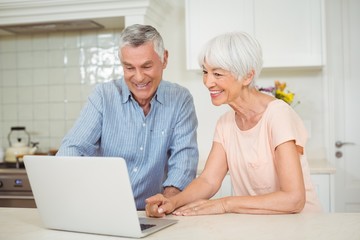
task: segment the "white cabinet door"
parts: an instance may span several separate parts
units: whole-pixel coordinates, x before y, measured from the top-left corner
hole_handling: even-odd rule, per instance
[[[264,62],[264,68],[301,67],[318,67],[323,64],[322,57],[322,18],[323,0],[220,0],[186,0],[186,25],[187,59],[187,68],[190,70],[200,69],[197,62],[197,56],[203,44],[211,38],[221,33],[235,31],[244,31],[254,35],[260,42],[263,48]]]
[[[330,179],[331,175],[329,174],[311,174],[312,181],[315,189],[319,198],[321,204],[323,208],[324,212],[332,212],[331,203],[332,198],[331,183]]]
[[[252,27],[253,23],[252,16],[248,9],[252,9],[251,0],[223,0],[219,1],[213,0],[186,0],[185,6],[186,10],[186,40],[187,62],[187,67],[189,70],[200,69],[198,65],[197,57],[202,46],[209,40],[219,34],[232,31],[239,30],[247,31],[252,33],[253,29]]]
[[[254,20],[255,34],[263,49],[264,63],[264,67],[299,67],[322,66],[322,0],[254,0]]]

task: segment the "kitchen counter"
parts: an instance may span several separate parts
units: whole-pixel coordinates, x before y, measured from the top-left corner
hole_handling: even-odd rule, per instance
[[[333,213],[329,214],[302,214],[280,215],[258,215],[230,214],[187,217],[168,216],[168,218],[179,219],[178,223],[165,229],[146,237],[145,239],[155,239],[159,240],[164,239],[180,240],[204,239],[208,240],[217,239],[244,239],[248,240],[257,239],[273,239],[280,240],[284,239],[301,240],[308,239],[325,240],[335,240],[339,239],[356,240],[360,240],[360,213]],[[129,239],[124,238],[91,234],[69,232],[45,229],[43,226],[36,209],[4,208],[0,208],[0,239],[9,240],[36,240],[49,239],[54,240],[58,239],[75,240],[81,239],[94,240],[119,239]],[[144,212],[139,212],[139,216],[144,216]]]
[[[336,168],[331,165],[328,161],[319,159],[321,160],[309,160],[310,173],[313,174],[335,174],[336,170]]]

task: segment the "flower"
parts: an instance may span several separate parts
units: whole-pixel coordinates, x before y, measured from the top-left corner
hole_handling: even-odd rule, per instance
[[[259,91],[269,93],[275,97],[284,101],[290,105],[292,105],[293,101],[294,101],[295,93],[294,93],[290,91],[289,90],[285,91],[286,86],[286,82],[284,82],[282,83],[277,80],[275,80],[275,85],[267,88],[260,87],[259,90]],[[299,104],[300,102],[301,101],[297,101],[295,105]]]

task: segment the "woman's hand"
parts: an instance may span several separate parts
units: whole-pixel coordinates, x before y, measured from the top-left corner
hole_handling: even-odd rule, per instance
[[[146,214],[149,217],[163,217],[167,214],[170,214],[175,209],[174,205],[168,197],[167,199],[164,195],[160,194],[158,194],[153,196],[146,199],[146,204],[145,208]]]
[[[226,213],[226,209],[224,204],[225,198],[220,198],[222,199],[206,200],[199,200],[188,204],[175,210],[172,214],[179,216],[192,216],[196,215],[217,214],[221,214]]]

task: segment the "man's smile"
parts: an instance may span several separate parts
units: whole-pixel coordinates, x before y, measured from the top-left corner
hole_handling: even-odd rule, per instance
[[[133,83],[137,89],[143,89],[150,85],[151,82],[144,83],[138,84],[140,83],[134,83],[133,81]]]

